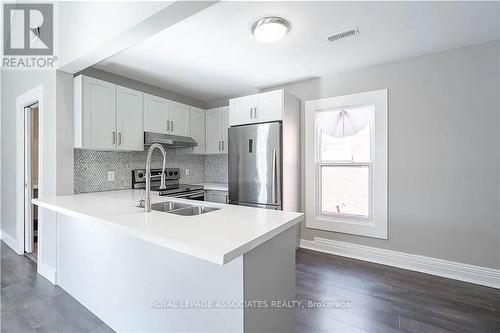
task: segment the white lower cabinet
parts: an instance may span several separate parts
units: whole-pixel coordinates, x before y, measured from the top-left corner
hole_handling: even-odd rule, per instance
[[[224,204],[228,203],[228,192],[224,191],[212,190],[205,190],[205,201],[219,203],[224,203]]]
[[[215,108],[206,110],[206,154],[223,154],[227,153],[228,146],[227,143],[228,117],[228,107],[223,107],[219,108]]]

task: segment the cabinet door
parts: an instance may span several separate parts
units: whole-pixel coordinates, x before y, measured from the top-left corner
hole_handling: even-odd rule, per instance
[[[167,134],[170,126],[167,122],[168,122],[169,118],[169,100],[159,97],[147,94],[144,94],[144,131]]]
[[[222,112],[221,108],[214,108],[206,111],[206,154],[220,154],[221,152],[222,141],[221,137],[222,129]]]
[[[185,136],[190,136],[190,113],[189,106],[180,103],[174,102],[170,102],[170,133],[174,135]]]
[[[237,125],[254,123],[253,114],[253,109],[255,106],[255,96],[251,95],[230,100],[229,109],[230,109],[229,114],[229,125],[232,126]]]
[[[278,90],[262,93],[256,95],[256,107],[254,113],[254,118],[255,122],[260,122],[279,121],[283,119],[283,90]]]
[[[221,108],[222,127],[221,136],[222,143],[221,146],[221,152],[225,154],[227,154],[228,150],[228,142],[227,138],[228,138],[229,117],[229,107],[227,106]]]
[[[83,109],[84,125],[84,147],[95,149],[114,149],[116,145],[116,85],[103,81],[87,77],[84,77],[84,85],[83,89],[84,93]]]
[[[193,153],[198,154],[204,154],[205,152],[205,110],[194,107],[190,107],[190,119],[191,125],[190,129],[191,137],[197,142],[197,146],[193,148]]]
[[[207,190],[206,192],[206,196],[205,200],[209,202],[222,203],[226,204],[228,200],[228,193],[224,191],[217,191]]]
[[[122,150],[135,150],[139,151],[144,150],[143,108],[143,93],[138,91],[119,86],[117,86],[117,149]]]

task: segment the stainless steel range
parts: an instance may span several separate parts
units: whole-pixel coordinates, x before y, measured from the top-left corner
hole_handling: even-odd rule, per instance
[[[160,182],[162,170],[160,169],[151,169],[151,190],[162,196],[181,198],[204,201],[205,199],[205,194],[203,186],[199,185],[195,185],[179,184],[180,172],[178,168],[165,168],[165,180],[166,189],[160,190]],[[132,171],[132,189],[145,189],[146,185],[146,169],[136,169]]]

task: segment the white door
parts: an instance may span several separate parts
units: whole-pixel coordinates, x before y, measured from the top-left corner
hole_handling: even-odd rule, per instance
[[[256,98],[255,108],[253,113],[255,122],[261,122],[278,121],[282,120],[283,108],[283,90],[278,90],[257,94],[255,100]]]
[[[159,97],[147,94],[144,94],[144,131],[167,134],[170,130],[169,115],[169,100]]]
[[[237,125],[254,123],[254,119],[253,112],[255,105],[255,95],[250,95],[252,96],[248,96],[232,99],[230,100],[229,109],[230,109],[229,114],[229,124],[232,126]]]
[[[184,136],[190,136],[190,113],[189,106],[180,103],[174,102],[170,102],[170,130],[171,134],[175,135]]]
[[[117,86],[117,149],[122,150],[135,150],[140,151],[144,150],[143,107],[143,93],[138,91],[119,86]]]
[[[222,130],[222,123],[223,121],[221,108],[216,108],[212,109],[208,109],[206,112],[206,154],[220,154],[222,147],[222,140],[221,136]]]
[[[114,149],[116,145],[116,85],[111,83],[84,76],[84,118],[85,138],[84,140],[86,148],[103,149]]]
[[[197,146],[193,148],[193,153],[198,154],[205,154],[205,139],[206,141],[205,134],[205,110],[194,107],[190,107],[190,121],[191,125],[190,130],[191,137],[197,142]]]
[[[228,150],[228,143],[227,139],[228,135],[229,119],[229,107],[227,106],[221,108],[222,117],[221,136],[222,143],[221,146],[221,152],[227,154]]]

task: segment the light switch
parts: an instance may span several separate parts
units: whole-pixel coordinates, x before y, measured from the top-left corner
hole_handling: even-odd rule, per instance
[[[108,171],[107,176],[107,180],[110,181],[114,181],[115,179],[115,172],[113,171]]]
[[[185,176],[189,176],[189,169],[185,169]]]

